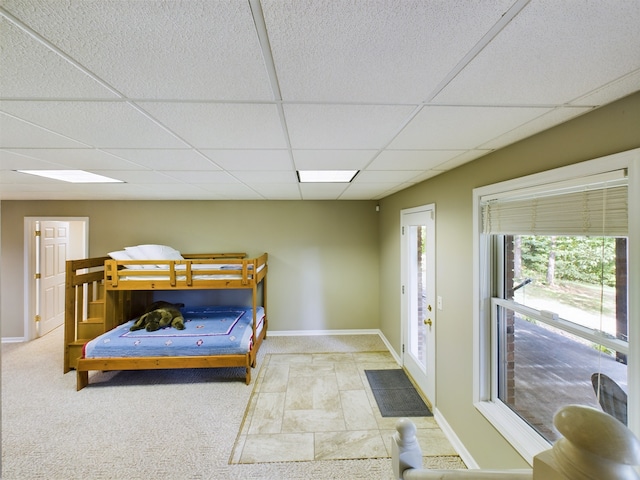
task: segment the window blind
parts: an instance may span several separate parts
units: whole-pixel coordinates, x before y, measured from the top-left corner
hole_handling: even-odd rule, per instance
[[[569,188],[558,186],[551,186],[546,190],[542,189],[533,193],[517,192],[481,201],[484,234],[556,235],[579,236],[628,236],[628,190],[625,176],[621,180],[600,182],[596,183],[589,182],[584,185],[573,185]]]

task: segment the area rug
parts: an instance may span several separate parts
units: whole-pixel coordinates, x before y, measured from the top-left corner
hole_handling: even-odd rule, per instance
[[[403,369],[388,369],[384,370],[365,370],[365,372],[382,417],[423,417],[432,416],[431,412],[418,392],[406,374]]]
[[[364,371],[397,368],[397,364],[389,352],[359,352],[354,353],[286,354],[269,354],[265,356],[241,427],[229,463],[236,464],[389,458],[391,454],[391,438],[395,431],[396,418],[382,417]],[[413,420],[417,428],[417,435],[425,457],[437,457],[465,468],[452,446],[430,414]]]

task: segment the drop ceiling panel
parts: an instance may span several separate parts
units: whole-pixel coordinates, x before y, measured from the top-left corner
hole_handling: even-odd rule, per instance
[[[334,200],[340,197],[340,196],[347,188],[350,184],[332,183],[307,183],[303,184],[300,184],[300,189],[302,193],[302,198],[305,200]]]
[[[433,168],[449,160],[462,153],[462,150],[384,150],[368,165],[367,170],[423,170]]]
[[[615,81],[598,88],[586,95],[578,98],[571,103],[575,105],[603,105],[627,96],[630,92],[634,92],[640,89],[640,69],[635,71]]]
[[[29,184],[42,185],[46,189],[48,185],[64,185],[64,183],[59,181],[15,171],[12,170],[4,171],[0,179],[0,183],[5,184]]]
[[[185,144],[128,104],[123,102],[53,102],[35,101],[31,102],[17,101],[15,102],[3,102],[0,108],[6,112],[47,129],[91,146],[107,148],[177,148],[184,147]]]
[[[26,156],[52,162],[57,164],[58,168],[91,170],[92,169],[120,170],[121,169],[140,169],[140,166],[126,160],[121,159],[103,151],[95,149],[14,149],[13,152]]]
[[[106,149],[105,151],[117,157],[128,160],[133,164],[153,170],[174,170],[179,167],[182,170],[217,170],[221,169],[203,155],[192,149]]]
[[[238,99],[269,100],[273,99],[248,2],[232,1],[191,0],[187,2],[169,1],[128,1],[114,0],[62,2],[51,2],[47,0],[4,1],[5,8],[23,21],[39,31],[47,39],[104,80],[124,95],[131,98],[207,99]]]
[[[197,184],[211,184],[238,183],[238,180],[227,172],[223,171],[186,171],[172,170],[170,171],[165,171],[166,175],[186,183]]]
[[[156,103],[152,102],[140,104],[149,113],[196,148],[239,149],[279,149],[286,148],[286,143],[276,106],[269,104],[189,103]]]
[[[381,148],[392,139],[398,128],[415,108],[408,106],[360,105],[306,105],[295,104],[284,105],[284,109],[292,147],[298,149],[377,149]]]
[[[8,150],[0,150],[0,183],[4,178],[5,174],[4,170],[26,169],[31,170],[44,170],[60,168],[60,165],[33,158],[29,156],[25,156],[19,153]]]
[[[470,162],[483,156],[491,152],[491,150],[472,149],[444,163],[437,166],[432,170],[441,171],[445,171],[453,169]],[[426,177],[425,179],[430,177]]]
[[[4,114],[0,111],[0,148],[76,148],[81,148],[90,146],[46,129],[23,120]],[[3,110],[10,102],[2,102],[0,105],[0,110]]]
[[[640,8],[637,1],[604,1],[600,0],[576,1],[538,0],[529,3],[479,55],[434,99],[439,102],[481,104],[562,104],[640,68]]]
[[[72,188],[67,187],[70,195],[70,199],[89,197],[89,199],[102,200],[113,195],[114,190],[118,192],[118,198],[125,199],[143,199],[148,196],[154,199],[170,196],[166,194],[173,194],[173,190],[170,191],[164,188],[153,185],[144,185],[132,183],[120,183],[116,184],[83,184],[72,185]]]
[[[196,186],[182,183],[178,183],[174,180],[169,184],[135,184],[139,188],[127,192],[128,199],[138,199],[142,200],[146,199],[157,200],[189,200],[208,199],[209,197],[206,191]]]
[[[512,4],[513,0],[486,2],[445,2],[403,1],[400,9],[397,2],[378,0],[363,2],[349,2],[330,0],[299,1],[263,0],[262,5],[283,99],[288,101],[391,102],[397,103],[422,101]]]
[[[321,170],[325,169],[334,170],[359,170],[365,168],[378,151],[376,150],[293,150],[293,154],[295,165],[298,170]]]
[[[419,183],[440,174],[445,170],[434,169],[428,170],[423,172],[417,176],[412,179],[411,184]],[[394,191],[398,191],[405,187],[401,184],[398,184],[394,187]]]
[[[283,149],[277,150],[248,150],[244,149],[236,150],[220,150],[200,149],[200,152],[206,156],[222,168],[226,170],[243,171],[260,170],[258,171],[279,170],[292,169],[292,162],[288,150]]]
[[[274,183],[270,184],[262,183],[260,184],[252,184],[252,189],[266,199],[271,200],[300,200],[301,196],[299,188],[297,183],[288,183],[278,184]]]
[[[549,108],[483,107],[447,107],[431,106],[423,108],[395,139],[388,147],[392,149],[473,149],[490,139],[495,138],[549,111]],[[461,130],[465,135],[460,136]]]
[[[0,31],[2,31],[2,75],[0,75],[0,91],[3,98],[53,98],[57,97],[76,98],[116,98],[114,94],[62,57],[4,18],[0,17]]]
[[[526,123],[479,146],[480,148],[491,149],[497,149],[536,134],[553,126],[562,123],[593,109],[589,107],[559,107],[548,112]]]
[[[230,171],[230,174],[241,182],[252,185],[262,183],[286,184],[287,183],[296,184],[298,180],[294,170],[284,171],[259,171],[255,170],[249,171]]]
[[[228,200],[232,199],[243,200],[261,200],[264,198],[255,191],[247,186],[240,183],[235,184],[196,184],[197,187],[208,193],[210,199]]]
[[[170,177],[165,174],[147,170],[109,170],[104,169],[100,170],[96,169],[91,171],[95,173],[126,182],[127,184],[156,185],[161,185],[161,188],[166,189],[166,185],[176,183],[176,179]],[[112,185],[117,189],[120,185]]]
[[[377,199],[382,197],[387,192],[393,189],[398,184],[394,183],[386,183],[371,183],[351,184],[339,197],[340,200],[359,200],[363,198],[372,199]]]
[[[398,183],[403,183],[409,181],[421,173],[421,170],[399,170],[377,171],[367,171],[360,171],[353,181],[353,184],[372,183],[383,183],[387,182]]]

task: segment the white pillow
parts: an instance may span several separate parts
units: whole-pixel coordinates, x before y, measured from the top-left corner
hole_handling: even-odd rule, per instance
[[[119,260],[131,260],[131,258],[127,253],[126,251],[122,250],[120,251],[116,251],[108,253],[108,257],[109,255],[112,259]]]
[[[138,246],[128,246],[130,247],[125,247],[125,250],[127,254],[132,258],[130,259],[141,260],[146,260],[146,258],[142,249]]]
[[[116,251],[108,253],[108,255],[112,258],[116,260],[135,260],[124,250],[120,250],[122,251]],[[127,268],[134,269],[142,269],[145,267],[138,265],[130,265],[132,266],[127,266]]]
[[[171,247],[161,245],[148,244],[144,245],[141,245],[129,247],[125,247],[125,251],[132,259],[139,260],[182,260],[183,258],[179,252]],[[162,268],[166,268],[166,265],[144,265],[143,268],[147,269]]]
[[[142,254],[149,260],[182,260],[183,258],[179,252],[171,247],[163,245],[139,245],[138,247],[142,250]]]

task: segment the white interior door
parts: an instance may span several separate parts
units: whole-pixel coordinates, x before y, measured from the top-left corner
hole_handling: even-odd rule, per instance
[[[40,288],[39,298],[40,316],[39,335],[44,335],[64,323],[65,303],[65,267],[69,245],[69,222],[57,221],[41,221],[40,226]]]
[[[403,330],[403,365],[433,406],[435,402],[435,335],[436,331],[435,278],[435,205],[425,206],[401,211],[402,234],[402,308]]]

